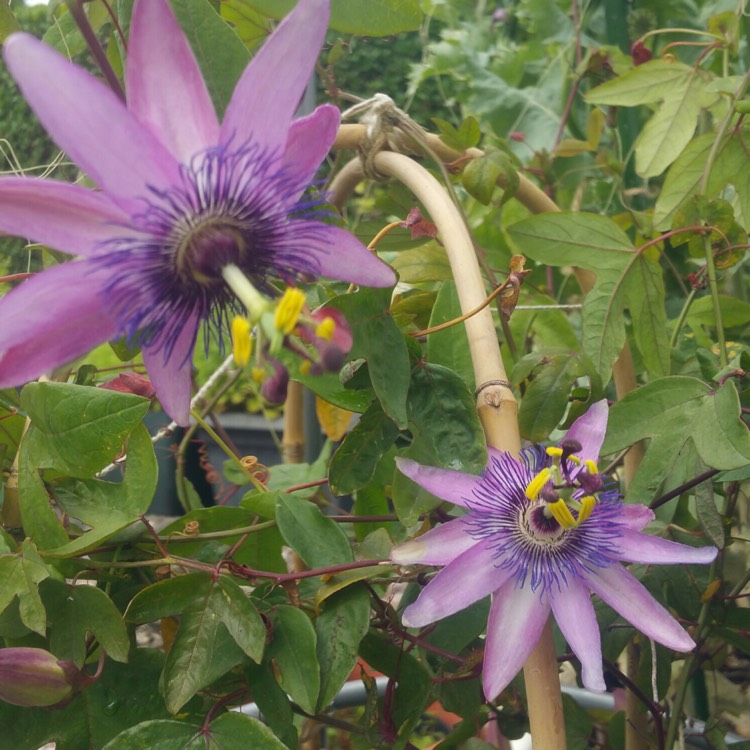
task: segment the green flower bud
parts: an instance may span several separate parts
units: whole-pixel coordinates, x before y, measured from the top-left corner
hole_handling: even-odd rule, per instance
[[[0,699],[15,705],[29,707],[44,707],[53,706],[70,698],[74,694],[80,673],[71,662],[58,660],[54,655],[42,649],[23,647],[0,648]]]

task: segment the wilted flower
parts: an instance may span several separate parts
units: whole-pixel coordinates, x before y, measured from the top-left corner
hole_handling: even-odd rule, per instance
[[[125,68],[126,105],[105,85],[28,34],[14,34],[5,43],[6,62],[26,98],[55,140],[101,190],[47,180],[9,177],[0,180],[0,228],[81,258],[44,271],[8,294],[0,304],[0,388],[21,384],[119,335],[140,341],[147,368],[165,410],[180,424],[188,423],[192,354],[201,321],[224,327],[226,306],[235,306],[230,287],[247,308],[251,285],[267,290],[269,276],[290,282],[313,274],[378,287],[395,283],[393,272],[345,230],[321,222],[321,200],[305,197],[306,188],[337,135],[339,110],[326,104],[305,118],[292,119],[313,68],[328,24],[328,0],[301,0],[266,42],[240,78],[220,125],[193,53],[166,0],[136,0]]]
[[[75,692],[82,677],[72,662],[59,660],[52,654],[43,649],[23,647],[0,648],[0,699],[15,705],[29,707],[49,707],[68,700]]]
[[[599,401],[574,423],[559,448],[530,447],[523,450],[520,459],[490,448],[488,464],[481,476],[423,466],[407,459],[396,459],[400,471],[432,494],[465,508],[467,513],[393,549],[392,559],[401,564],[445,565],[402,615],[405,626],[422,627],[452,614],[491,594],[492,602],[487,630],[483,675],[484,695],[491,700],[502,691],[526,661],[552,611],[563,634],[581,663],[583,684],[591,690],[604,690],[600,634],[589,592],[593,592],[650,638],[677,651],[691,651],[695,643],[672,616],[621,563],[663,564],[711,562],[718,551],[713,547],[693,548],[641,532],[654,516],[647,507],[619,502],[615,493],[597,472],[596,463],[606,428],[608,409],[605,401]]]

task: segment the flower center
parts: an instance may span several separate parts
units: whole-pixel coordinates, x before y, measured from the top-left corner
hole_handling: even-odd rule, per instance
[[[520,519],[520,529],[529,540],[545,546],[554,546],[565,534],[565,529],[555,518],[546,512],[546,503],[541,502],[531,505],[524,510]]]
[[[186,284],[196,282],[202,286],[209,287],[223,283],[222,269],[229,264],[240,265],[248,249],[247,240],[240,223],[224,217],[212,217],[200,220],[181,237],[175,255],[176,270],[179,277]]]

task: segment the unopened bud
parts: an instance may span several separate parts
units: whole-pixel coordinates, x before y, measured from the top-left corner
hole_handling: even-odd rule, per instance
[[[25,647],[0,648],[0,699],[15,705],[27,707],[50,707],[65,701],[71,697],[76,690],[80,674],[72,662],[58,660],[54,655],[42,649]]]
[[[264,381],[261,387],[261,394],[264,399],[272,404],[282,404],[286,401],[289,379],[289,374],[285,367],[277,361],[273,360],[269,356],[268,360],[272,365],[274,369],[274,373]]]

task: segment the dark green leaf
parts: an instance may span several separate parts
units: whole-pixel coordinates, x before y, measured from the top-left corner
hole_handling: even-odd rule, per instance
[[[399,434],[398,428],[390,418],[384,414],[379,401],[370,406],[336,451],[331,462],[329,474],[329,481],[332,491],[338,495],[343,495],[365,487],[372,479],[382,457],[391,447]]]
[[[483,468],[487,457],[484,435],[476,410],[473,395],[459,376],[450,369],[437,365],[423,363],[414,370],[408,396],[408,410],[410,425],[439,463],[457,470],[473,472]]]
[[[50,571],[40,557],[32,541],[27,539],[23,543],[21,551],[17,554],[0,556],[0,612],[4,611],[14,598],[18,597],[21,620],[28,628],[41,635],[45,636],[47,616],[38,591],[38,584],[50,576]]]
[[[80,554],[94,548],[113,535],[135,522],[148,508],[154,495],[157,479],[157,463],[149,433],[144,425],[139,425],[130,436],[127,446],[128,451],[125,475],[122,482],[111,482],[95,479],[69,480],[59,483],[55,489],[59,505],[72,517],[77,519],[93,528],[77,538],[51,551],[51,556],[66,557]]]
[[[330,26],[335,30],[350,34],[377,36],[384,36],[418,29],[423,19],[418,0],[332,0]],[[294,5],[294,0],[245,0],[246,4],[273,18],[279,18],[290,11]]]
[[[89,585],[72,586],[64,582],[50,579],[42,583],[41,592],[46,608],[53,616],[50,626],[50,647],[59,658],[69,659],[81,667],[84,663],[87,653],[86,635],[90,634],[94,636],[108,656],[116,661],[124,662],[128,660],[130,645],[128,633],[119,611],[110,598],[99,588]]]
[[[316,621],[317,646],[316,651],[320,667],[321,688],[317,709],[322,712],[329,705],[351,673],[357,661],[360,642],[369,628],[370,598],[366,589],[359,586],[352,586],[326,599],[323,611]]]
[[[467,387],[474,388],[474,375],[465,326],[460,323],[443,330],[430,334],[427,343],[427,358],[429,362],[447,367],[460,375]],[[433,327],[458,317],[461,313],[455,282],[451,280],[443,283],[440,288],[430,317],[429,326]]]
[[[320,568],[349,562],[353,560],[352,550],[347,537],[339,525],[324,515],[317,506],[307,501],[287,495],[280,495],[277,500],[276,510],[278,527],[285,540],[299,555],[310,568]]]
[[[236,83],[249,61],[250,57],[248,50],[231,26],[226,23],[207,0],[170,0],[173,9],[186,35],[199,64],[219,117],[221,118],[233,92]]]
[[[89,477],[105,466],[120,450],[127,436],[147,413],[150,403],[148,399],[115,391],[55,382],[33,383],[24,386],[21,396],[22,407],[29,415],[34,429],[24,438],[29,441],[29,457],[37,468],[53,468],[74,476]]]
[[[309,713],[315,713],[320,687],[320,669],[316,654],[316,633],[308,617],[299,609],[289,606],[278,606],[274,614],[273,625],[273,639],[268,649],[268,655],[275,665],[280,685],[303,710]]]

